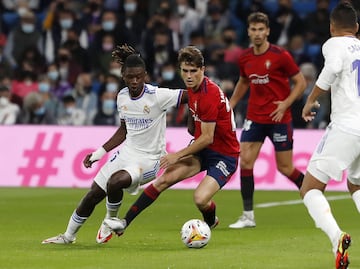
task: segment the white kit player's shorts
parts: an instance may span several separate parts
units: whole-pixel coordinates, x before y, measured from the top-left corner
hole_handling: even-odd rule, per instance
[[[315,177],[325,184],[331,179],[338,181],[342,181],[342,175],[344,170],[347,169],[349,181],[354,184],[360,185],[360,136],[359,136],[345,132],[334,124],[330,124],[324,134],[310,160],[307,170]]]
[[[149,155],[136,153],[132,152],[127,148],[123,147],[118,151],[116,151],[113,155],[107,162],[99,171],[95,177],[94,181],[106,192],[107,187],[107,183],[112,174],[120,170],[124,170],[128,172],[132,178],[132,182],[130,186],[126,189],[129,193],[134,195],[138,193],[140,186],[154,179],[159,171],[159,167],[160,163],[158,159],[154,160],[149,158]]]

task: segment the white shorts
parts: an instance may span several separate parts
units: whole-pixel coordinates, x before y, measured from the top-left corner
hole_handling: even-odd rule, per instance
[[[360,185],[360,136],[344,132],[334,124],[330,124],[327,128],[324,134],[311,158],[307,169],[312,175],[325,184],[327,184],[330,179],[333,179],[337,181],[341,181],[343,172],[346,168],[348,171],[348,178],[351,183],[358,185]]]
[[[94,180],[106,193],[107,187],[107,183],[112,174],[120,170],[125,170],[130,174],[132,181],[131,185],[125,190],[134,195],[138,193],[140,186],[147,183],[155,178],[159,170],[159,166],[160,164],[159,159],[153,160],[154,156],[144,155],[140,155],[139,153],[135,153],[128,149],[124,147],[117,151],[113,155],[98,172],[94,179]]]

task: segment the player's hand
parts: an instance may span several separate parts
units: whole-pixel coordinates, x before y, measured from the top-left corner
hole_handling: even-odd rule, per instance
[[[92,153],[91,153],[87,155],[83,161],[83,165],[87,168],[91,168],[91,167],[94,162],[92,161],[90,161],[90,159],[92,155]]]
[[[313,102],[306,102],[306,103],[303,108],[302,113],[302,117],[305,121],[306,122],[312,121],[315,117],[316,116],[316,112],[314,111],[312,111],[312,109],[321,107],[320,106],[320,103],[317,101]]]
[[[175,163],[177,162],[179,158],[176,153],[171,153],[173,154],[168,154],[164,156],[160,159],[160,168],[165,169],[170,165]]]
[[[277,107],[270,115],[270,116],[274,122],[280,122],[282,119],[284,115],[287,108],[288,108],[284,101],[275,101],[273,103],[278,106]]]

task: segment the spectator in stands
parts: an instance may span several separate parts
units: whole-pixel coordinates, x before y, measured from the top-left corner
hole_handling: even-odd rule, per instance
[[[225,47],[224,48],[224,62],[229,63],[238,64],[239,57],[243,50],[243,48],[236,43],[237,37],[237,33],[233,27],[231,26],[227,26],[227,27],[223,29],[222,36],[222,40]]]
[[[24,99],[24,104],[23,109],[19,118],[19,122],[23,124],[38,124],[36,125],[43,124],[56,124],[56,120],[52,115],[46,108],[44,105],[44,101],[40,93],[36,92],[30,92]]]
[[[101,28],[95,33],[90,48],[92,54],[102,48],[103,37],[106,35],[110,35],[113,37],[115,44],[121,44],[128,43],[128,38],[129,34],[127,29],[124,24],[123,20],[119,20],[116,13],[112,10],[108,10],[103,12],[101,19]]]
[[[57,51],[56,62],[58,68],[60,81],[61,80],[64,84],[67,83],[71,85],[71,86],[75,85],[76,80],[78,76],[83,70],[81,64],[75,60],[71,52],[67,47],[63,46]]]
[[[87,30],[89,37],[90,44],[93,40],[96,33],[97,32],[101,29],[101,16],[103,12],[103,0],[88,0],[86,5],[83,11],[82,17],[83,19],[83,23],[85,26]]]
[[[62,99],[63,109],[64,107],[63,111],[57,119],[57,123],[60,125],[71,125],[76,126],[85,125],[86,121],[86,115],[84,111],[80,108],[76,107],[76,102],[75,98],[71,95],[65,95]]]
[[[48,62],[53,62],[57,51],[68,38],[68,30],[73,29],[78,35],[78,39],[80,43],[80,46],[86,49],[89,45],[88,36],[86,31],[83,25],[79,19],[77,19],[76,15],[71,9],[65,8],[60,8],[60,3],[62,7],[64,7],[62,3],[58,1],[50,5],[44,27],[45,45],[45,55]]]
[[[13,28],[10,32],[8,36],[7,42],[4,49],[4,54],[10,62],[13,68],[18,66],[22,55],[26,48],[31,47],[37,47],[38,51],[43,52],[43,46],[41,32],[35,27],[36,19],[35,15],[32,11],[28,11],[22,14],[20,24]]]
[[[59,100],[66,94],[73,89],[72,85],[66,80],[61,79],[59,69],[56,63],[53,63],[48,65],[47,70],[47,76],[49,79],[50,86],[50,90],[53,96],[57,98]]]
[[[229,16],[229,11],[225,8],[220,0],[209,0],[208,3],[207,15],[206,15],[201,24],[201,28],[204,34],[207,45],[213,44],[217,44],[221,43],[222,39],[222,34],[225,28],[230,25]]]
[[[330,36],[330,31],[329,27],[330,19],[330,10],[329,12],[330,4],[330,0],[316,0],[316,10],[310,13],[304,18],[304,22],[305,30],[304,35],[307,42],[311,44],[318,44],[320,47]]]
[[[93,56],[91,57],[92,63],[92,70],[96,73],[100,73],[105,74],[107,73],[109,68],[110,62],[112,62],[112,51],[115,47],[115,43],[113,35],[109,34],[106,34],[102,36],[102,38],[101,43],[102,41],[101,47],[96,50],[91,54]]]
[[[120,122],[119,116],[116,107],[116,98],[117,92],[115,92],[112,89],[108,90],[104,90],[100,96],[100,100],[98,109],[92,120],[92,124],[95,125],[102,125],[117,126]]]
[[[38,85],[38,91],[41,95],[44,101],[44,105],[46,110],[54,117],[56,117],[58,113],[59,105],[59,101],[57,97],[52,94],[51,89],[51,85],[50,80],[48,76],[44,74],[43,74],[39,76]]]
[[[77,80],[74,89],[71,94],[73,95],[76,101],[76,107],[80,108],[85,111],[86,116],[87,116],[86,120],[86,124],[91,124],[91,115],[95,115],[94,114],[97,109],[98,105],[98,98],[97,94],[93,91],[93,81],[92,77],[90,73],[80,73],[77,78]]]
[[[311,62],[312,59],[310,57],[306,52],[306,46],[304,37],[305,36],[297,34],[299,35],[295,35],[290,38],[287,48],[293,57],[296,63],[299,65],[306,62]]]
[[[63,43],[63,47],[68,48],[71,53],[71,57],[72,61],[77,63],[81,66],[81,70],[86,72],[90,72],[92,68],[91,63],[91,55],[89,52],[89,50],[81,46],[81,44],[79,40],[79,35],[77,31],[73,28],[70,28],[67,32],[67,40]]]
[[[10,63],[10,62],[4,54],[3,52],[5,44],[6,44],[6,38],[5,34],[0,34],[0,76],[13,77],[13,69]]]
[[[303,20],[299,16],[292,6],[292,0],[278,0],[278,9],[275,14],[273,19],[270,20],[271,24],[271,30],[269,38],[269,41],[283,47],[287,45],[292,36],[299,34],[302,35],[303,33]]]
[[[188,0],[176,0],[177,11],[175,15],[177,16],[179,25],[179,35],[181,39],[180,42],[180,46],[182,47],[186,46],[190,44],[190,34],[194,31],[199,29],[202,18],[196,11],[193,7],[191,7]]]
[[[138,11],[138,0],[124,0],[122,8],[123,8],[123,13],[121,16],[121,18],[124,22],[128,35],[127,43],[131,45],[135,48],[139,50],[141,49],[142,42],[141,38],[143,34],[144,30],[146,26],[146,16]],[[121,43],[116,43],[119,44]]]
[[[12,125],[16,123],[20,112],[20,107],[16,104],[11,102],[10,99],[11,94],[9,88],[3,85],[0,85],[0,125]]]

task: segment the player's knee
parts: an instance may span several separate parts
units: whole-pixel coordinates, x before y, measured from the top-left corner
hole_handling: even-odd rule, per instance
[[[107,183],[107,190],[112,190],[123,189],[129,187],[131,184],[131,180],[130,176],[126,173],[121,173],[117,172],[119,173],[114,173],[109,179]]]

